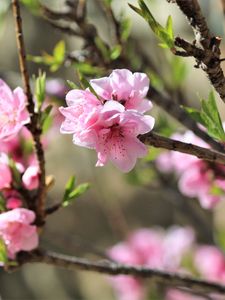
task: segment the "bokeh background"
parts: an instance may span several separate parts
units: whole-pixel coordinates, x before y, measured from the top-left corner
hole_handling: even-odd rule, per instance
[[[125,175],[110,165],[103,168],[95,168],[96,154],[92,151],[74,146],[71,140],[71,136],[60,136],[58,124],[48,138],[48,144],[46,152],[47,173],[55,176],[55,186],[51,189],[48,201],[50,205],[61,200],[65,183],[71,175],[75,174],[80,182],[91,182],[91,189],[71,206],[60,210],[49,217],[41,239],[41,245],[46,248],[68,254],[96,259],[103,259],[105,250],[117,242],[123,239],[127,232],[143,227],[161,226],[166,228],[172,224],[190,224],[189,219],[174,205],[177,195],[172,188],[158,188],[149,184],[152,174],[148,170],[152,165],[141,160],[136,167],[142,171],[141,180],[137,180],[135,172]],[[39,264],[34,265],[27,265],[15,273],[9,274],[0,269],[0,293],[1,299],[28,299],[65,300],[69,299],[84,300],[111,300],[116,298],[105,276],[94,273],[69,271]],[[132,20],[132,36],[154,63],[167,85],[173,87],[172,76],[173,68],[171,64],[173,57],[166,51],[160,49],[157,42],[145,22],[130,9],[126,0],[113,0],[113,8],[117,16],[122,12]],[[40,55],[42,51],[51,52],[57,42],[62,39],[66,40],[67,49],[73,51],[80,48],[83,43],[80,39],[63,35],[52,27],[40,16],[36,16],[23,7],[22,11],[26,46],[29,54]],[[18,61],[13,20],[9,0],[0,0],[0,75],[13,87],[22,84],[18,70]],[[193,68],[194,59],[184,59],[187,73],[179,89],[191,105],[199,106],[199,95],[206,98],[211,88],[205,75],[201,70]],[[193,36],[191,30],[183,16],[175,5],[169,5],[166,1],[146,0],[157,19],[164,24],[169,14],[173,16],[175,34],[192,40]],[[211,30],[223,38],[225,25],[220,0],[202,0],[200,2]],[[106,18],[95,0],[87,0],[89,20],[97,26],[99,35],[105,40],[109,40],[109,25]],[[45,70],[50,78],[61,78],[64,82],[68,79],[74,81],[75,72],[73,67],[63,68],[54,73],[50,73],[46,68],[41,66]],[[213,219],[215,226],[225,227],[224,216],[225,204],[221,203],[215,209]],[[52,0],[41,0],[43,4],[60,11],[64,8],[64,1]],[[196,200],[188,200],[193,207],[206,218],[207,212],[201,210]],[[33,63],[29,63],[29,74],[37,74],[39,67]],[[164,113],[155,106],[152,113],[156,116]],[[222,116],[225,117],[222,103],[218,100],[218,104],[221,109]],[[182,127],[171,119],[168,119],[177,127]],[[136,4],[135,0],[130,0],[129,3]],[[222,52],[225,44],[222,40]],[[203,240],[208,237],[199,236]],[[139,181],[145,183],[140,186]]]

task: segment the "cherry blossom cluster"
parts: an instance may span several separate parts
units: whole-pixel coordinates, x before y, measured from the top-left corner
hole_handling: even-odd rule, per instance
[[[198,245],[195,240],[195,235],[193,230],[189,227],[173,226],[166,231],[160,228],[150,229],[145,228],[135,231],[128,236],[126,240],[117,244],[108,250],[108,256],[115,261],[125,264],[148,267],[166,271],[178,272],[190,275],[193,268],[202,278],[216,282],[225,283],[225,259],[224,255],[219,249],[214,246],[202,245]],[[130,276],[121,275],[116,277],[110,277],[109,281],[113,287],[119,300],[141,300],[145,298],[151,290],[147,290],[143,279],[139,278],[135,278]],[[165,295],[165,300],[203,300],[203,297],[192,295],[188,293],[171,288],[164,291]],[[187,268],[186,260],[191,260],[191,270]],[[214,295],[212,299],[221,299]]]
[[[90,81],[90,87],[85,90],[80,90],[76,89],[69,91],[66,97],[67,107],[61,107],[60,111],[65,118],[60,130],[65,134],[73,134],[73,143],[77,145],[97,150],[98,160],[95,166],[104,166],[109,160],[124,172],[129,172],[135,165],[137,158],[144,157],[147,153],[147,147],[138,139],[138,135],[149,132],[154,127],[154,118],[143,114],[152,107],[152,103],[145,98],[147,94],[149,86],[149,80],[145,73],[132,73],[128,70],[124,69],[117,69],[112,72],[109,77],[105,77],[96,79]]]
[[[225,166],[213,163],[200,160],[194,156],[181,153],[179,152],[171,151],[162,153],[156,160],[157,166],[159,170],[166,173],[175,172],[179,178],[178,183],[178,187],[182,194],[188,197],[194,197],[198,198],[200,203],[202,207],[208,209],[212,208],[224,197],[225,187]],[[181,134],[176,133],[172,135],[172,138],[176,140],[194,144],[206,148],[210,148],[206,143],[196,136],[190,131],[185,132],[187,133]]]
[[[38,177],[39,169],[36,157],[33,152],[32,137],[25,125],[30,122],[29,114],[26,108],[26,97],[22,89],[18,87],[13,92],[3,80],[0,80],[0,108],[1,112],[0,119],[0,170],[1,174],[0,183],[0,200],[1,204],[0,223],[0,238],[7,248],[7,253],[9,258],[14,259],[17,252],[22,250],[27,251],[31,250],[37,247],[38,243],[37,227],[33,224],[35,220],[35,213],[26,207],[27,204],[24,198],[23,191],[26,190],[30,193],[38,187]]]

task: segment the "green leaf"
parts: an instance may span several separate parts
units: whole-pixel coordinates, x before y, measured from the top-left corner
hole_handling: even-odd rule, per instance
[[[3,240],[1,238],[0,240],[0,262],[4,264],[7,264],[8,263],[7,248]]]
[[[207,101],[203,99],[202,102],[202,106],[201,115],[203,119],[210,134],[215,138],[224,141],[225,139],[225,135],[221,119],[218,110],[216,103],[215,97],[213,91],[211,91],[208,97]]]
[[[79,185],[69,194],[69,198],[72,199],[77,198],[83,194],[90,188],[90,184],[88,183],[83,183]]]
[[[91,64],[84,62],[80,62],[78,63],[74,63],[74,65],[77,71],[78,71],[84,76],[97,76],[95,75],[99,76],[103,74],[104,72],[105,71],[101,68],[96,66],[92,66]]]
[[[48,105],[44,110],[44,111],[41,112],[41,118],[40,122],[43,133],[46,133],[51,126],[52,124],[52,118],[50,114],[52,110],[53,106],[52,105]]]
[[[64,40],[60,40],[62,41],[59,41],[56,45],[53,50],[53,56],[55,60],[55,62],[61,65],[63,62],[65,58],[65,53],[66,47],[65,49],[65,44]]]
[[[131,29],[131,20],[128,18],[122,18],[121,22],[120,23],[120,28],[121,40],[124,42],[126,42],[130,35]]]
[[[166,29],[168,34],[172,40],[174,40],[174,36],[173,27],[172,17],[170,16],[169,15],[166,23]]]
[[[159,44],[165,48],[170,48],[170,49],[174,47],[174,42],[172,25],[172,21],[171,17],[168,18],[166,28],[165,28],[160,24],[158,23],[143,0],[138,0],[139,5],[140,9],[130,4],[129,5],[133,10],[145,19],[148,23],[150,27],[157,37],[161,40],[161,44]]]
[[[205,126],[204,120],[202,119],[200,111],[197,110],[197,109],[189,107],[182,106],[183,109],[197,122]]]
[[[68,86],[72,89],[80,89],[78,85],[77,85],[73,82],[69,80],[67,80],[67,82]]]
[[[43,73],[40,71],[38,76],[35,81],[35,94],[37,102],[37,106],[38,110],[39,111],[45,99],[46,93],[45,94],[46,78],[46,74],[44,71]]]
[[[63,207],[67,207],[69,205],[76,199],[86,192],[89,189],[90,185],[89,183],[83,183],[79,185],[75,188],[74,189],[75,182],[75,178],[73,175],[68,182],[66,186],[65,193],[63,198],[62,205]]]
[[[87,79],[80,74],[80,79],[82,86],[84,89],[89,88],[90,92],[96,96],[96,98],[100,100],[100,98],[96,92]]]
[[[76,178],[73,174],[73,176],[71,176],[66,184],[65,189],[64,195],[63,198],[63,202],[66,201],[67,201],[68,197],[68,196],[72,191],[74,188],[76,180]]]
[[[116,45],[111,49],[110,54],[111,61],[112,60],[116,60],[120,55],[122,51],[122,49],[121,45]]]

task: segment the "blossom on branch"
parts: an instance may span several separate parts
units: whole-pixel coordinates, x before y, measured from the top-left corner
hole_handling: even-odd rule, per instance
[[[149,82],[146,75],[142,73],[136,73],[132,74],[130,71],[122,69],[113,71],[109,78],[102,78],[90,81],[93,88],[96,89],[99,99],[87,89],[85,91],[79,90],[73,90],[68,93],[66,97],[67,107],[61,107],[60,112],[64,115],[65,119],[61,126],[60,133],[73,134],[73,143],[77,145],[97,150],[98,160],[96,166],[103,166],[109,161],[113,162],[118,168],[124,172],[129,172],[135,165],[137,158],[144,157],[147,153],[147,148],[137,137],[141,134],[149,132],[154,127],[154,117],[143,115],[143,112],[151,107],[150,101],[143,99],[146,95]]]
[[[194,197],[198,198],[200,203],[202,207],[208,209],[212,208],[223,198],[225,190],[225,167],[222,165],[209,162],[201,160],[194,156],[172,151],[168,152],[164,152],[157,158],[156,163],[159,170],[166,173],[174,171],[177,175],[179,179],[178,182],[178,187],[182,194],[188,197]],[[185,142],[194,144],[205,148],[209,148],[209,146],[199,138],[189,131],[185,132],[187,133],[181,134],[177,134],[171,135],[173,139]]]
[[[4,242],[7,248],[9,258],[14,259],[17,252],[22,251],[29,251],[35,249],[38,245],[38,238],[37,229],[35,225],[31,225],[35,219],[35,215],[33,211],[23,208],[17,208],[0,214],[0,237]]]
[[[13,92],[9,87],[4,81],[0,79],[0,109],[1,113],[0,118],[0,140],[8,140],[14,137],[21,129],[25,124],[29,123],[30,118],[28,112],[26,108],[26,97],[22,89],[18,86]]]

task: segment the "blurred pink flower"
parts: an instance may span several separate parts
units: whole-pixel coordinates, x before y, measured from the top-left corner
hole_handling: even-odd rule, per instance
[[[12,180],[12,176],[11,171],[8,165],[8,158],[4,153],[0,153],[0,175],[1,173],[0,180],[0,190],[5,188],[9,188],[11,184]]]
[[[36,226],[30,224],[35,221],[35,216],[34,212],[24,208],[17,208],[0,214],[0,237],[5,243],[8,251],[8,255],[11,259],[15,258],[16,253],[22,250],[27,251],[32,250],[38,246],[38,237],[37,230]]]
[[[179,178],[178,182],[178,186],[181,193],[188,197],[194,197],[198,198],[200,203],[202,207],[208,209],[212,208],[222,199],[223,195],[222,195],[225,190],[225,170],[224,166],[216,164],[209,163],[205,161],[199,159],[193,156],[172,151],[163,153],[157,158],[156,163],[159,170],[166,173],[170,172],[175,171]],[[175,134],[171,137],[182,142],[191,143],[203,147],[208,148],[208,145],[189,131],[184,134]],[[221,189],[219,193],[217,193],[217,189]]]
[[[62,124],[61,129],[61,133],[73,133],[73,144],[95,149],[98,155],[98,160],[96,166],[103,166],[110,160],[120,169],[124,172],[129,172],[134,166],[138,157],[144,157],[147,153],[147,147],[136,137],[140,134],[143,134],[151,130],[154,125],[154,118],[150,116],[145,116],[133,110],[125,110],[124,106],[118,102],[113,100],[105,102],[104,106],[93,94],[88,91],[81,91],[73,90],[68,93],[66,98],[68,107],[67,108],[61,107],[60,112],[65,116],[65,120]]]
[[[149,88],[149,80],[146,74],[137,72],[133,73],[126,69],[116,69],[111,73],[109,77],[105,77],[97,79],[91,80],[90,83],[93,88],[103,101],[115,100],[124,105],[126,109],[132,109],[143,113],[152,108],[151,102],[145,99]]]
[[[36,165],[30,165],[25,171],[22,177],[22,181],[25,188],[29,190],[32,190],[37,188],[39,183],[39,167]]]
[[[175,289],[172,289],[172,288],[168,290],[166,294],[166,300],[205,300],[205,297],[203,297],[188,293]]]
[[[225,283],[225,260],[224,253],[223,253],[218,249],[214,246],[201,246],[196,250],[195,257],[194,262],[195,260],[195,266],[198,271],[201,275],[204,278],[208,280],[220,282]]]
[[[0,79],[0,109],[1,113],[0,118],[0,140],[7,140],[13,138],[21,129],[25,124],[29,123],[29,116],[28,112],[26,108],[26,97],[22,89],[18,86],[13,92],[9,87],[4,81]]]
[[[109,257],[118,262],[131,265],[139,265],[164,270],[177,270],[180,266],[181,261],[183,257],[192,247],[195,239],[194,237],[194,233],[190,227],[184,227],[174,226],[166,232],[158,229],[144,229],[138,230],[128,236],[127,240],[112,247],[108,252]],[[119,300],[129,299],[140,300],[144,298],[145,290],[143,281],[140,279],[134,278],[130,276],[121,276],[110,278],[111,283],[117,292]],[[129,298],[131,294],[134,298]]]

